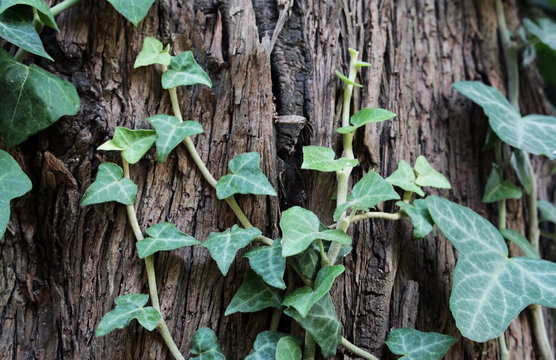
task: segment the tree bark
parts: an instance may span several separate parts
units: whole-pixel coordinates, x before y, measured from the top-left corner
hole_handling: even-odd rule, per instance
[[[505,68],[498,37],[494,2],[481,0],[391,0],[294,1],[290,10],[272,0],[186,1],[158,0],[136,29],[104,1],[86,1],[58,16],[59,35],[45,30],[42,37],[56,62],[28,58],[74,83],[81,97],[81,109],[77,117],[65,118],[11,151],[33,181],[33,192],[13,203],[12,219],[0,244],[0,359],[170,359],[170,355],[158,334],[148,332],[136,324],[97,339],[93,334],[102,316],[113,308],[115,297],[130,293],[147,293],[145,269],[135,250],[135,241],[123,206],[111,203],[80,208],[80,197],[95,178],[98,165],[105,161],[120,162],[115,153],[98,152],[96,148],[111,137],[116,127],[149,128],[146,118],[159,113],[171,113],[170,98],[160,85],[160,68],[132,68],[146,35],[168,42],[175,53],[190,49],[214,82],[213,89],[197,86],[178,90],[184,117],[201,122],[205,132],[194,139],[198,150],[216,179],[226,173],[228,161],[241,152],[261,152],[261,167],[280,194],[279,198],[243,195],[239,201],[251,222],[269,237],[277,238],[280,211],[297,204],[316,212],[324,223],[332,223],[334,175],[300,170],[302,145],[331,146],[340,153],[338,107],[342,85],[333,71],[346,71],[349,47],[356,48],[372,66],[362,71],[353,108],[380,107],[396,112],[397,119],[358,130],[354,148],[361,166],[355,169],[353,183],[371,168],[388,177],[402,158],[413,164],[418,155],[425,155],[432,165],[452,181],[453,189],[438,193],[496,221],[496,208],[479,202],[494,156],[480,151],[488,124],[482,112],[450,87],[455,80],[482,80],[502,90],[506,88]],[[342,260],[347,269],[333,288],[333,297],[345,338],[378,356],[393,358],[383,343],[391,328],[411,326],[420,330],[444,333],[459,338],[445,359],[498,359],[498,342],[475,343],[462,338],[447,307],[457,252],[437,231],[422,240],[413,239],[411,223],[370,220],[353,226],[354,251]],[[155,259],[162,313],[181,352],[187,356],[193,331],[204,326],[214,329],[228,359],[242,359],[249,353],[256,334],[268,328],[271,313],[222,315],[244,276],[248,264],[240,256],[224,278],[204,247],[192,247],[156,255]],[[237,223],[232,212],[207,184],[182,146],[159,165],[152,150],[131,171],[138,188],[136,207],[141,228],[165,221],[175,223],[179,229],[203,241],[211,231],[221,231]],[[513,359],[539,359],[526,310],[512,323],[505,336]],[[521,111],[543,113],[549,110],[534,69],[521,71]],[[550,176],[547,162],[536,161],[541,199],[554,200],[556,187]],[[525,232],[525,199],[509,201],[509,227]],[[510,30],[521,26],[515,0],[504,3]],[[271,40],[283,10],[284,23],[271,52]],[[336,359],[356,358],[340,347]],[[545,311],[549,329],[553,329],[551,315]],[[280,328],[288,332],[290,323],[281,321]],[[294,118],[297,125],[284,124]]]

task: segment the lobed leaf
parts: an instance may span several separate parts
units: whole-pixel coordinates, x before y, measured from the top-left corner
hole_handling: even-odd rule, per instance
[[[191,51],[186,51],[171,58],[169,69],[162,74],[162,85],[164,89],[168,89],[180,86],[186,86],[198,84],[207,85],[210,89],[212,85],[211,79],[195,60]]]
[[[555,205],[551,203],[546,201],[541,200],[537,202],[537,206],[540,212],[540,221],[549,221],[555,223],[556,223],[556,207]]]
[[[295,257],[298,267],[301,273],[306,277],[310,279],[314,279],[320,266],[320,253],[318,247],[318,245],[314,247],[315,243],[314,241],[306,250],[296,256]]]
[[[447,335],[431,332],[423,332],[410,328],[392,329],[388,336],[386,343],[391,352],[397,355],[404,355],[398,360],[440,360],[446,354],[449,349],[457,340],[457,339]]]
[[[353,159],[341,158],[336,160],[334,159],[335,155],[334,151],[330,148],[315,146],[303,146],[303,162],[301,166],[302,169],[318,170],[319,171],[326,172],[339,171],[346,167],[355,167],[358,163],[358,159]]]
[[[286,334],[274,331],[264,331],[258,334],[253,346],[253,349],[250,353],[244,360],[275,360],[277,352],[277,345],[280,339],[285,338],[292,338],[300,342],[297,338],[294,338],[288,334]]]
[[[167,66],[169,65],[171,60],[171,56],[169,53],[169,45],[163,49],[163,44],[158,40],[154,38],[150,37],[146,37],[144,40],[142,49],[138,55],[134,64],[134,68],[156,64],[159,64]]]
[[[405,160],[401,160],[398,165],[397,170],[384,180],[395,186],[399,187],[406,191],[416,193],[421,196],[425,195],[423,191],[415,182],[415,172],[411,167]]]
[[[10,154],[0,149],[0,222],[0,239],[2,238],[10,218],[10,201],[15,198],[19,197],[31,190],[32,184],[29,178],[22,170],[18,163],[12,158]]]
[[[259,311],[269,307],[280,308],[282,301],[281,291],[268,285],[253,271],[249,269],[243,282],[231,301],[225,312],[225,316],[238,312],[246,313]]]
[[[273,246],[263,246],[250,250],[244,254],[244,257],[248,258],[251,269],[255,271],[266,283],[276,288],[285,289],[286,285],[283,279],[286,266],[286,259],[282,255],[282,247],[279,239],[274,241]]]
[[[0,128],[8,148],[18,145],[32,135],[46,128],[55,122],[61,117],[67,115],[75,115],[79,109],[79,98],[75,87],[70,83],[56,77],[45,70],[35,65],[26,66],[16,61],[4,50],[0,48],[0,88],[4,89],[0,100]]]
[[[191,341],[193,346],[189,353],[191,353],[198,356],[190,358],[193,360],[224,360],[226,359],[222,352],[218,339],[212,330],[208,328],[200,328],[192,335]]]
[[[406,203],[402,201],[399,201],[395,204],[398,206],[409,216],[414,227],[414,236],[419,239],[423,238],[432,231],[434,223],[427,208],[425,200],[421,199],[417,199],[412,204]]]
[[[150,236],[137,242],[136,245],[139,257],[144,258],[153,254],[159,251],[165,251],[174,250],[186,246],[200,244],[200,242],[191,236],[179,231],[173,223],[160,223],[147,228],[146,233]]]
[[[128,163],[133,164],[137,163],[141,158],[151,147],[157,138],[157,133],[153,130],[142,130],[144,129],[134,130],[123,127],[117,127],[112,140],[107,141],[97,148],[98,150],[109,151],[114,150],[121,151],[123,156]]]
[[[129,21],[133,23],[136,28],[141,20],[142,21],[147,14],[151,6],[155,0],[108,0],[117,11]]]
[[[556,51],[556,25],[553,21],[548,18],[543,18],[537,19],[537,24],[531,20],[527,18],[523,20],[523,24],[527,31],[531,33],[537,37],[540,41],[551,48],[551,49]]]
[[[415,183],[420,186],[427,186],[437,188],[451,189],[451,185],[449,181],[445,176],[438,172],[432,167],[424,156],[420,155],[417,159],[414,168],[416,175]]]
[[[276,360],[302,360],[302,353],[299,341],[296,341],[296,339],[290,336],[286,336],[288,337],[283,337],[278,341],[276,349]]]
[[[485,193],[482,199],[482,203],[490,203],[495,202],[506,199],[517,199],[521,198],[522,194],[521,189],[507,180],[503,180],[498,170],[494,166],[489,177],[486,184]]]
[[[115,301],[116,306],[113,310],[104,315],[96,330],[96,336],[99,337],[107,334],[118,328],[121,329],[127,326],[132,319],[137,319],[142,326],[148,330],[151,331],[155,329],[161,319],[161,316],[157,310],[150,306],[145,307],[146,303],[148,302],[149,296],[145,294],[129,294],[118,297]]]
[[[147,118],[147,121],[155,128],[157,136],[156,139],[156,145],[157,155],[159,163],[163,163],[166,159],[169,153],[185,139],[186,137],[202,133],[203,129],[200,123],[193,121],[180,121],[177,117],[163,114],[160,114]]]
[[[26,5],[30,6],[36,10],[38,14],[40,20],[46,25],[57,31],[59,31],[53,16],[48,6],[44,0],[2,0],[0,3],[0,14],[4,13],[8,9],[14,6],[19,5]]]
[[[535,249],[527,239],[520,233],[515,230],[511,229],[501,229],[500,231],[503,237],[519,246],[520,249],[524,252],[526,257],[535,258],[539,259],[540,257]]]
[[[224,176],[219,179],[215,187],[217,192],[218,199],[223,200],[235,194],[244,194],[267,195],[275,196],[277,195],[274,189],[259,167],[260,155],[255,152],[250,152],[237,155],[229,163],[229,168],[232,173]]]
[[[520,182],[528,194],[532,193],[533,185],[533,181],[532,174],[530,168],[531,167],[529,157],[528,159],[528,154],[520,150],[516,150],[512,152],[510,163],[515,171]]]
[[[99,166],[96,180],[89,187],[86,191],[81,201],[81,206],[84,206],[106,202],[115,201],[127,205],[133,205],[135,201],[137,187],[129,178],[123,178],[123,169],[116,164],[108,162],[109,163],[104,163]]]
[[[391,119],[396,116],[396,114],[381,108],[365,108],[358,111],[351,116],[350,120],[351,126],[347,126],[339,128],[338,132],[342,134],[353,132],[360,127],[364,126],[370,123],[374,123],[381,122]]]
[[[25,8],[10,8],[0,14],[0,37],[13,44],[29,52],[46,58],[53,61],[53,59],[46,51],[31,19],[27,16],[28,14]]]

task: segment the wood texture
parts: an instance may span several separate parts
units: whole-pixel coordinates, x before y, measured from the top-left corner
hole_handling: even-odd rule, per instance
[[[194,139],[199,152],[216,178],[226,173],[228,161],[240,152],[260,151],[263,171],[280,193],[280,198],[243,196],[239,201],[254,225],[270,237],[279,237],[278,220],[281,209],[300,204],[316,212],[325,223],[332,222],[334,176],[300,170],[302,145],[313,144],[340,149],[338,110],[341,82],[333,75],[336,68],[346,72],[348,46],[361,50],[362,59],[372,63],[357,80],[365,86],[356,93],[354,108],[381,106],[398,114],[396,119],[357,132],[355,151],[362,165],[354,174],[356,180],[372,168],[387,177],[402,158],[412,163],[422,154],[453,182],[453,190],[440,193],[496,221],[496,209],[479,203],[493,157],[480,151],[487,124],[482,112],[450,88],[453,81],[468,79],[484,81],[504,90],[505,71],[497,36],[494,2],[479,0],[355,0],[335,1],[301,0],[295,2],[263,0],[157,1],[144,21],[135,29],[105,1],[86,1],[57,17],[60,34],[45,30],[43,38],[56,63],[29,58],[74,83],[81,97],[81,110],[76,117],[66,118],[11,152],[33,180],[32,193],[14,202],[11,221],[0,246],[0,359],[170,359],[160,337],[135,325],[101,338],[94,338],[95,327],[119,295],[135,292],[147,293],[145,268],[136,253],[133,235],[126,223],[125,208],[111,203],[80,208],[79,201],[102,161],[120,161],[115,153],[97,152],[96,148],[113,134],[116,125],[147,129],[146,116],[172,112],[168,95],[160,86],[160,68],[132,68],[145,36],[158,37],[178,52],[190,49],[214,82],[213,89],[198,86],[178,91],[185,118],[201,121],[205,132]],[[480,344],[461,339],[448,308],[452,272],[458,253],[436,232],[423,240],[413,240],[411,224],[405,220],[395,224],[375,219],[353,227],[354,251],[343,259],[346,270],[332,290],[338,315],[344,323],[343,336],[384,359],[391,357],[383,344],[391,327],[413,326],[420,330],[445,333],[459,338],[446,359],[498,359],[497,341]],[[205,325],[215,330],[229,359],[242,359],[248,354],[257,333],[268,328],[271,312],[223,317],[224,310],[244,277],[247,260],[239,258],[224,278],[203,247],[194,247],[156,255],[156,267],[163,314],[182,354],[188,354],[192,332]],[[137,211],[142,228],[164,221],[174,222],[180,229],[203,241],[211,231],[221,231],[235,223],[233,214],[203,179],[182,146],[160,166],[152,150],[132,170],[132,178],[138,185]],[[537,359],[526,312],[511,324],[506,337],[514,359]],[[522,71],[522,105],[524,112],[548,112],[535,71]],[[556,193],[547,163],[536,161],[542,198],[553,201]],[[522,230],[527,216],[522,201],[509,201],[509,226]],[[515,0],[505,2],[510,28],[520,27]],[[268,45],[283,10],[287,16],[271,54]],[[286,118],[301,120],[292,128],[275,121]],[[354,358],[340,347],[336,359]],[[289,323],[283,320],[280,326],[286,331]]]

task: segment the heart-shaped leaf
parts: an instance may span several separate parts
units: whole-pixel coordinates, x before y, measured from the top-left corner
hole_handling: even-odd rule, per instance
[[[108,162],[109,163],[104,163],[99,166],[96,180],[90,186],[85,193],[81,201],[81,206],[85,206],[100,203],[114,201],[127,205],[134,205],[137,187],[129,178],[123,178],[123,169],[116,164]]]
[[[415,183],[420,186],[427,186],[437,188],[451,189],[451,185],[447,178],[443,175],[435,170],[429,163],[425,157],[421,155],[417,159],[414,168],[416,175]]]
[[[523,24],[527,31],[531,33],[537,37],[540,41],[551,48],[551,49],[556,51],[556,25],[553,21],[548,18],[539,18],[536,23],[529,19],[524,19]]]
[[[238,225],[233,225],[233,227],[228,229],[223,232],[211,232],[202,246],[208,249],[212,258],[216,261],[219,268],[223,275],[227,275],[228,270],[234,259],[238,250],[248,245],[255,238],[261,234],[261,231],[256,228],[242,229]]]
[[[55,122],[61,117],[67,115],[75,115],[79,109],[79,98],[75,87],[70,83],[56,77],[45,70],[34,65],[26,66],[16,61],[5,51],[0,48],[0,87],[4,91],[0,99],[0,130],[9,148],[19,144],[32,135],[46,128]]]
[[[556,206],[553,204],[549,202],[541,200],[542,201],[538,201],[537,206],[541,214],[540,221],[549,221],[555,223],[556,223]]]
[[[288,336],[280,339],[277,344],[276,349],[276,360],[302,360],[302,353],[300,345],[300,342],[296,341],[296,339],[290,336]]]
[[[405,213],[409,216],[414,227],[414,236],[420,239],[424,237],[432,231],[434,222],[431,217],[427,208],[425,200],[419,199],[415,200],[413,204],[406,203],[402,201],[399,201],[395,204],[405,211]]]
[[[157,310],[150,306],[144,307],[149,300],[149,296],[145,294],[129,294],[119,297],[115,300],[116,306],[113,310],[104,315],[96,330],[96,336],[99,337],[107,334],[116,329],[121,329],[127,326],[132,319],[137,319],[142,326],[148,330],[151,331],[155,329],[161,319],[161,316]]]
[[[454,83],[453,86],[461,93],[482,107],[489,120],[490,126],[502,141],[514,147],[536,155],[545,155],[552,159],[556,157],[556,118],[542,115],[529,115],[522,118],[520,114],[498,90],[492,87],[477,81],[464,81]]]
[[[139,257],[144,258],[153,254],[159,251],[165,251],[174,250],[186,246],[200,244],[200,242],[191,236],[179,231],[173,223],[160,223],[147,228],[146,233],[150,236],[137,242],[136,243]]]
[[[59,32],[59,30],[56,24],[53,16],[49,8],[44,0],[2,0],[0,3],[0,14],[4,13],[8,9],[14,6],[19,5],[27,5],[32,7],[36,10],[41,21],[46,25]]]
[[[303,146],[303,162],[301,166],[302,169],[319,170],[317,171],[328,172],[338,171],[346,167],[355,167],[358,163],[358,159],[352,159],[342,158],[334,160],[335,154],[333,150],[329,148],[316,146]]]
[[[508,250],[503,238],[492,224],[470,209],[435,196],[431,196],[426,199],[429,211],[434,221],[441,231],[452,243],[459,253],[459,257],[453,276],[453,287],[450,300],[450,307],[458,328],[464,336],[474,341],[483,342],[500,336],[523,309],[532,303],[549,307],[556,308],[556,264],[545,260],[518,257],[508,258]]]
[[[122,127],[116,127],[112,140],[107,141],[97,148],[98,150],[109,151],[114,150],[121,151],[123,156],[128,163],[133,164],[137,163],[141,158],[151,147],[157,138],[157,133],[153,130],[134,130]]]
[[[244,281],[232,299],[225,312],[225,316],[238,312],[246,313],[259,311],[269,307],[280,308],[282,300],[281,290],[272,287],[265,283],[253,270],[248,270]]]
[[[515,230],[511,229],[501,229],[500,231],[503,237],[519,246],[522,251],[524,252],[526,257],[535,258],[539,259],[540,257],[535,249],[527,239],[520,233]]]
[[[191,339],[193,346],[189,353],[191,353],[198,356],[190,358],[193,360],[226,360],[226,359],[222,352],[218,339],[212,330],[208,328],[199,328],[194,334]]]
[[[332,286],[336,277],[343,273],[345,269],[343,265],[336,265],[334,266],[326,266],[320,269],[314,283],[314,290],[307,286],[297,289],[293,292],[287,295],[283,303],[284,306],[290,306],[295,308],[302,317],[306,317],[313,305],[325,295],[326,295]]]
[[[28,14],[25,8],[10,8],[0,14],[0,37],[17,46],[27,51],[36,55],[42,56],[50,60],[53,60],[45,50],[41,40],[33,24],[33,21],[27,16]]]
[[[423,332],[410,328],[391,329],[386,343],[391,352],[397,355],[404,355],[398,360],[440,360],[446,354],[449,349],[457,340],[457,339],[447,335],[431,332]]]
[[[202,133],[203,129],[200,123],[193,121],[180,121],[177,117],[163,114],[160,114],[147,118],[147,121],[155,128],[157,136],[156,143],[157,154],[159,163],[163,163],[166,159],[169,153],[185,139],[186,137]]]
[[[421,196],[425,195],[423,191],[415,182],[415,173],[409,164],[405,160],[401,160],[398,165],[397,170],[384,180],[395,186],[399,187],[406,191],[416,193]]]
[[[294,339],[294,338],[287,334],[282,333],[273,331],[263,331],[257,335],[256,339],[253,346],[253,349],[250,353],[244,360],[275,360],[277,351],[276,351],[279,340],[285,337]],[[301,341],[295,338],[295,341]]]
[[[19,197],[31,190],[32,186],[30,179],[27,176],[21,169],[18,163],[6,152],[0,149],[0,169],[3,169],[0,173],[0,239],[2,238],[10,218],[10,201],[15,198]]]
[[[482,199],[482,203],[490,203],[495,202],[506,199],[517,199],[521,198],[522,194],[521,189],[507,180],[503,180],[498,170],[494,166],[489,177],[486,184],[485,193]]]
[[[280,227],[283,233],[282,244],[282,256],[286,257],[298,254],[302,252],[309,247],[314,240],[319,239],[339,242],[342,244],[351,244],[351,238],[342,231],[338,229],[328,229],[321,224],[317,216],[310,211],[297,206],[295,206],[283,212],[280,222]]]
[[[401,199],[390,183],[386,182],[381,176],[372,171],[368,172],[370,173],[365,174],[353,188],[351,193],[347,197],[346,202],[345,202],[337,207],[334,213],[334,219],[338,220],[345,211],[349,208],[354,210],[358,209],[371,208],[381,202],[394,199]]]
[[[223,200],[235,194],[244,194],[267,195],[275,196],[277,195],[274,189],[259,167],[260,155],[255,152],[251,152],[238,155],[229,162],[229,168],[232,174],[226,175],[219,179],[215,187],[217,192],[218,199]]]
[[[353,132],[360,127],[364,126],[370,123],[374,123],[381,122],[391,119],[396,116],[396,114],[381,108],[365,108],[358,111],[351,116],[350,120],[351,126],[342,127],[338,129],[338,132],[342,134]]]
[[[207,85],[210,89],[212,85],[211,79],[195,60],[191,51],[186,51],[171,58],[170,67],[162,76],[162,85],[164,89],[168,89],[180,86],[186,86],[198,84]]]
[[[141,51],[138,55],[134,64],[134,68],[155,64],[159,64],[167,66],[169,65],[171,60],[171,56],[169,53],[169,45],[163,49],[163,44],[158,40],[154,38],[150,37],[146,37],[143,43],[143,47]]]
[[[142,21],[147,14],[151,6],[155,0],[108,0],[117,11],[129,21],[133,23],[135,27],[138,26],[139,22]]]
[[[533,186],[533,182],[531,166],[528,154],[523,151],[515,149],[512,153],[510,162],[513,169],[514,169],[521,184],[528,194],[532,193]]]
[[[310,279],[314,279],[320,266],[320,252],[318,246],[319,245],[315,246],[317,242],[313,242],[307,249],[300,254],[295,257],[297,265],[301,273],[305,276]]]
[[[248,258],[250,266],[267,284],[280,289],[285,289],[286,285],[283,279],[286,265],[286,259],[282,255],[282,247],[279,240],[276,240],[272,246],[263,246],[250,250],[244,254],[244,257]]]

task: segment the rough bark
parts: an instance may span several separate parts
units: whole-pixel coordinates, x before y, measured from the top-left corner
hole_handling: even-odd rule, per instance
[[[94,338],[95,327],[119,295],[147,291],[143,262],[136,255],[133,235],[126,221],[125,208],[112,203],[81,208],[78,202],[104,160],[119,162],[115,154],[95,151],[120,126],[147,128],[146,116],[172,112],[168,95],[160,86],[160,69],[132,67],[145,35],[163,39],[177,52],[191,49],[214,83],[213,90],[201,86],[179,90],[184,117],[200,121],[205,132],[194,139],[200,154],[217,178],[227,172],[227,162],[240,152],[260,151],[263,171],[280,192],[280,198],[242,196],[240,203],[253,223],[268,236],[277,237],[280,210],[300,204],[318,213],[324,222],[331,222],[335,181],[332,175],[300,171],[302,145],[310,144],[340,148],[336,102],[342,94],[334,72],[347,66],[347,47],[360,49],[363,60],[373,63],[358,79],[364,86],[356,95],[354,108],[379,106],[398,113],[397,119],[358,131],[355,150],[360,162],[354,181],[372,168],[385,176],[393,172],[400,158],[413,163],[421,153],[453,182],[453,190],[440,193],[496,221],[496,209],[479,203],[493,155],[480,152],[487,124],[484,114],[451,88],[452,81],[468,79],[482,80],[504,90],[505,71],[497,35],[494,2],[479,0],[390,0],[295,1],[292,8],[271,0],[187,1],[158,0],[136,29],[104,1],[86,1],[58,17],[59,35],[45,31],[43,37],[56,63],[33,60],[74,83],[83,102],[78,116],[64,119],[11,152],[33,180],[33,192],[14,203],[10,225],[0,244],[0,359],[170,359],[159,336],[134,325],[101,338]],[[446,359],[498,359],[497,341],[478,344],[461,338],[448,309],[452,273],[458,254],[438,232],[421,240],[412,239],[409,221],[391,223],[375,219],[353,227],[354,251],[342,260],[347,269],[332,291],[345,338],[379,356],[390,357],[383,344],[389,329],[406,325],[459,337]],[[156,255],[156,267],[163,314],[182,353],[188,354],[192,332],[206,325],[216,332],[229,359],[245,358],[257,333],[268,327],[271,312],[223,317],[224,310],[245,276],[246,260],[238,260],[224,278],[204,248],[195,247]],[[174,222],[180,229],[200,239],[235,224],[235,218],[225,203],[218,201],[183,148],[178,148],[163,165],[158,164],[153,152],[132,168],[132,178],[138,185],[137,211],[142,228],[164,221]],[[514,321],[505,335],[514,359],[538,359],[526,311]],[[522,105],[524,113],[548,111],[534,71],[524,70],[522,74]],[[545,162],[536,162],[542,199],[553,200],[556,192]],[[523,231],[527,215],[522,201],[509,201],[509,226]],[[516,2],[506,1],[506,13],[512,30],[520,26]],[[281,18],[286,20],[270,54],[270,39]],[[354,358],[340,347],[336,358]]]

